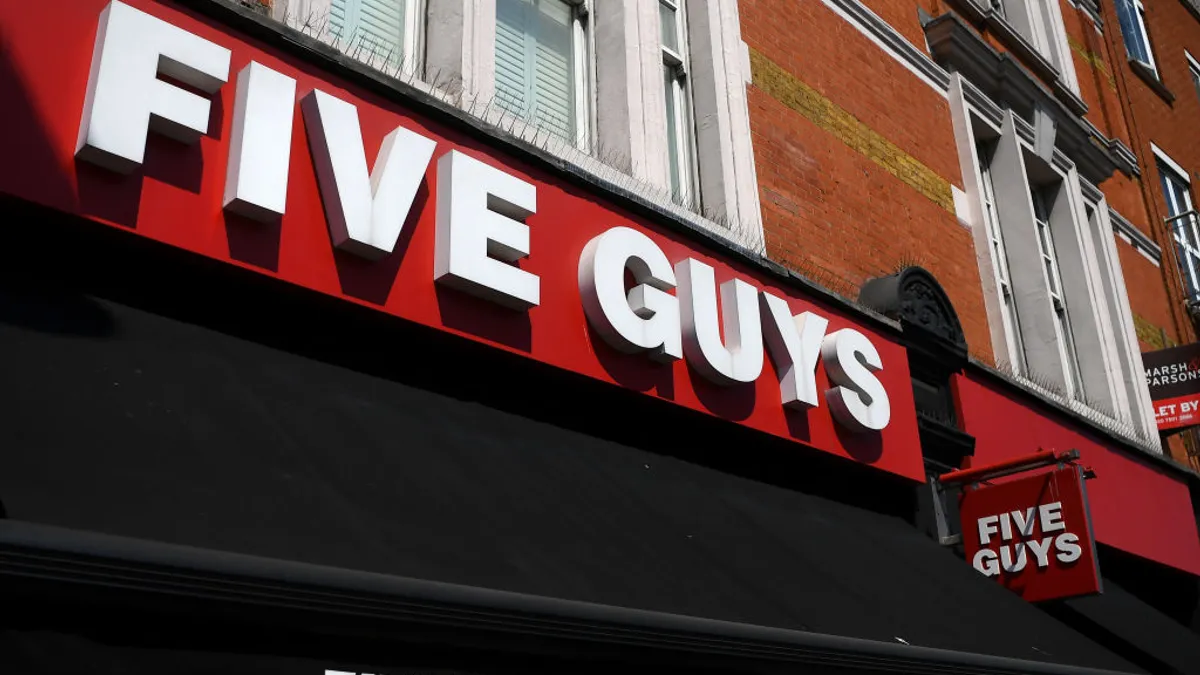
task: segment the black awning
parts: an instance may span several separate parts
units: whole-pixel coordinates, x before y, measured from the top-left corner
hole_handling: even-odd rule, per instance
[[[970,654],[1134,672],[1135,667],[986,579],[902,520],[850,505],[878,501],[873,473],[835,485],[840,501],[740,477],[689,460],[705,454],[748,463],[770,439],[636,396],[611,396],[617,388],[544,373],[529,362],[416,331],[224,268],[189,263],[140,241],[133,252],[94,238],[73,251],[74,234],[49,247],[18,246],[0,252],[0,406],[0,499],[14,520],[196,548],[183,551],[150,549],[148,563],[122,578],[155,597],[185,592],[175,585],[155,586],[152,571],[166,565],[175,580],[179,569],[223,559],[221,551],[344,571],[426,580],[587,603],[613,611],[626,608],[788,632],[786,640],[856,639],[852,649],[953,650],[961,673]],[[74,556],[38,558],[36,541],[15,542],[0,575],[92,584]],[[814,461],[772,462],[817,484],[829,478]],[[295,584],[285,563],[254,567],[267,586]],[[195,592],[203,595],[214,571],[201,569]],[[117,546],[104,564],[115,565],[130,550]],[[524,396],[526,413],[503,405],[514,396]],[[790,457],[803,452],[792,444],[769,451]],[[571,414],[538,416],[538,403]],[[51,223],[41,221],[20,231],[49,232]],[[99,553],[81,549],[85,566]]]
[[[1064,604],[1083,618],[1083,622],[1072,620],[1073,625],[1081,626],[1090,636],[1103,642],[1132,660],[1142,663],[1154,672],[1200,673],[1200,636],[1127,591],[1107,577],[1103,583],[1103,595],[1068,600]]]

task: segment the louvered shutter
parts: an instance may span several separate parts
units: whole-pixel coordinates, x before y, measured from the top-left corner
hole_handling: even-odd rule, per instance
[[[502,108],[568,140],[575,141],[575,90],[573,37],[573,8],[561,0],[497,0],[496,75],[497,101]]]
[[[496,88],[498,105],[508,112],[523,118],[527,118],[531,103],[530,87],[532,59],[527,53],[532,42],[527,25],[527,9],[530,5],[530,0],[496,0],[497,19],[496,42]]]
[[[378,62],[383,61],[394,64],[401,63],[404,51],[405,0],[333,0],[330,19],[331,29],[339,38],[339,46],[352,55],[356,55],[364,61]]]
[[[573,54],[573,9],[561,0],[538,0],[537,25],[537,42],[535,55],[534,82],[535,116],[539,125],[552,131],[565,138],[573,140],[575,131],[574,96],[575,92]]]

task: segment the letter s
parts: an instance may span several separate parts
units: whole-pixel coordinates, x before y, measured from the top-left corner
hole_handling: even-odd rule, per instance
[[[826,397],[833,415],[839,422],[853,431],[879,431],[886,427],[890,420],[890,403],[886,391],[874,374],[882,369],[882,362],[874,346],[866,336],[854,329],[842,329],[826,336],[822,343],[821,352],[828,376],[834,387],[826,391]]]
[[[1058,552],[1055,557],[1061,562],[1068,564],[1073,563],[1080,559],[1082,555],[1082,548],[1077,542],[1079,541],[1078,536],[1072,533],[1065,533],[1058,536],[1055,540],[1055,548]]]

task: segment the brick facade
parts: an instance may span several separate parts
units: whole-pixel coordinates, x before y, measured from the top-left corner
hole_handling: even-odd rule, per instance
[[[748,96],[767,255],[852,299],[865,281],[916,263],[930,270],[948,291],[962,322],[972,356],[989,364],[995,360],[971,225],[956,211],[955,196],[965,188],[946,98],[836,10],[836,2],[793,3],[782,0],[744,0],[740,3],[743,37],[749,48],[752,80]],[[1097,18],[1083,6],[1061,1],[1062,24],[1078,84],[1077,96],[1087,107],[1082,117],[1104,136],[1135,152],[1141,175],[1113,171],[1099,185],[1110,207],[1157,243],[1163,252],[1160,265],[1124,238],[1114,234],[1139,348],[1144,351],[1195,340],[1195,332],[1184,308],[1174,248],[1162,223],[1165,208],[1151,149],[1151,141],[1195,172],[1200,166],[1200,100],[1190,81],[1183,50],[1200,55],[1200,20],[1178,0],[1147,1],[1147,22],[1163,82],[1176,98],[1170,102],[1139,78],[1129,66],[1115,9],[1104,1]],[[895,2],[872,0],[863,4],[910,44],[929,55],[922,23],[952,12],[993,49],[1010,55],[1047,90],[1054,89],[1053,73],[1029,61],[1009,30],[970,0]],[[1172,456],[1187,462],[1182,442],[1168,439]]]
[[[990,356],[991,349],[971,234],[955,217],[952,189],[961,189],[962,181],[945,97],[881,52],[877,46],[821,3],[788,3],[781,0],[747,0],[742,3],[743,35],[750,49],[753,77],[749,98],[768,255],[853,299],[864,282],[916,263],[932,271],[950,292],[973,351]],[[920,31],[914,7],[910,25]]]

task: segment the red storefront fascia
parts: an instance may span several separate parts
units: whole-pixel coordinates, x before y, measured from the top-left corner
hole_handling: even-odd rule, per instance
[[[1032,397],[984,373],[970,372],[954,378],[954,387],[959,418],[964,430],[977,439],[972,463],[981,466],[997,463],[1043,448],[1049,450],[1078,449],[1081,463],[1094,469],[1097,478],[1086,483],[1094,534],[1098,542],[1200,576],[1200,541],[1189,488],[1183,472],[1138,455],[1138,451],[1128,449],[1051,410]]]
[[[501,153],[448,114],[418,115],[413,100],[388,100],[244,38],[172,2],[80,0],[68,4],[4,3],[0,11],[6,59],[20,87],[3,95],[32,102],[41,134],[13,123],[0,130],[14,157],[0,175],[0,191],[181,248],[715,416],[915,480],[924,479],[906,352],[885,326],[800,296],[786,278],[749,258],[709,249],[544,168]],[[240,188],[280,165],[285,186],[278,204],[245,204]],[[229,158],[253,154],[236,180]],[[398,344],[394,359],[421,359]],[[633,290],[624,287],[625,268],[636,278]],[[21,149],[42,134],[46,147]],[[242,114],[258,106],[276,117]],[[283,128],[282,147],[270,138]]]
[[[176,3],[130,0],[127,5],[231,51],[228,82],[211,94],[211,120],[206,133],[188,146],[150,133],[143,165],[125,175],[75,159],[98,25],[107,0],[76,0],[71,3],[0,3],[1,93],[29,109],[28,120],[15,113],[0,130],[0,143],[10,158],[0,173],[0,191],[267,275],[719,417],[916,480],[924,478],[905,351],[889,334],[846,312],[796,294],[782,279],[745,260],[707,249],[644,216],[617,205],[535,163],[505,156],[462,125],[421,116],[412,105],[333,78],[318,67],[244,38]],[[734,279],[783,301],[794,316],[809,312],[829,322],[825,335],[850,328],[872,344],[883,367],[874,371],[890,402],[890,418],[880,431],[857,432],[835,421],[825,396],[813,407],[785,405],[775,359],[764,357],[761,374],[750,383],[721,387],[686,358],[657,362],[646,353],[625,353],[610,346],[589,322],[577,280],[580,258],[590,241],[615,228],[626,228],[648,238],[672,264],[691,259],[713,269],[716,284]],[[327,224],[305,122],[298,114],[291,135],[286,209],[278,223],[263,223],[223,209],[234,120],[235,79],[253,61],[295,81],[298,100],[316,89],[356,107],[368,166],[386,137],[400,126],[435,142],[436,148],[393,253],[372,260],[330,245],[340,234]],[[1032,401],[1020,400],[983,376],[958,377],[957,390],[964,430],[977,437],[977,462],[995,461],[1041,448],[1076,447],[1103,478],[1088,485],[1098,541],[1200,575],[1200,543],[1185,481],[1051,418]],[[452,151],[536,187],[536,209],[527,215],[529,253],[514,264],[541,279],[539,302],[525,309],[504,306],[434,281],[439,160]],[[830,390],[829,360],[816,370],[815,390]],[[397,358],[421,358],[398,349]]]

